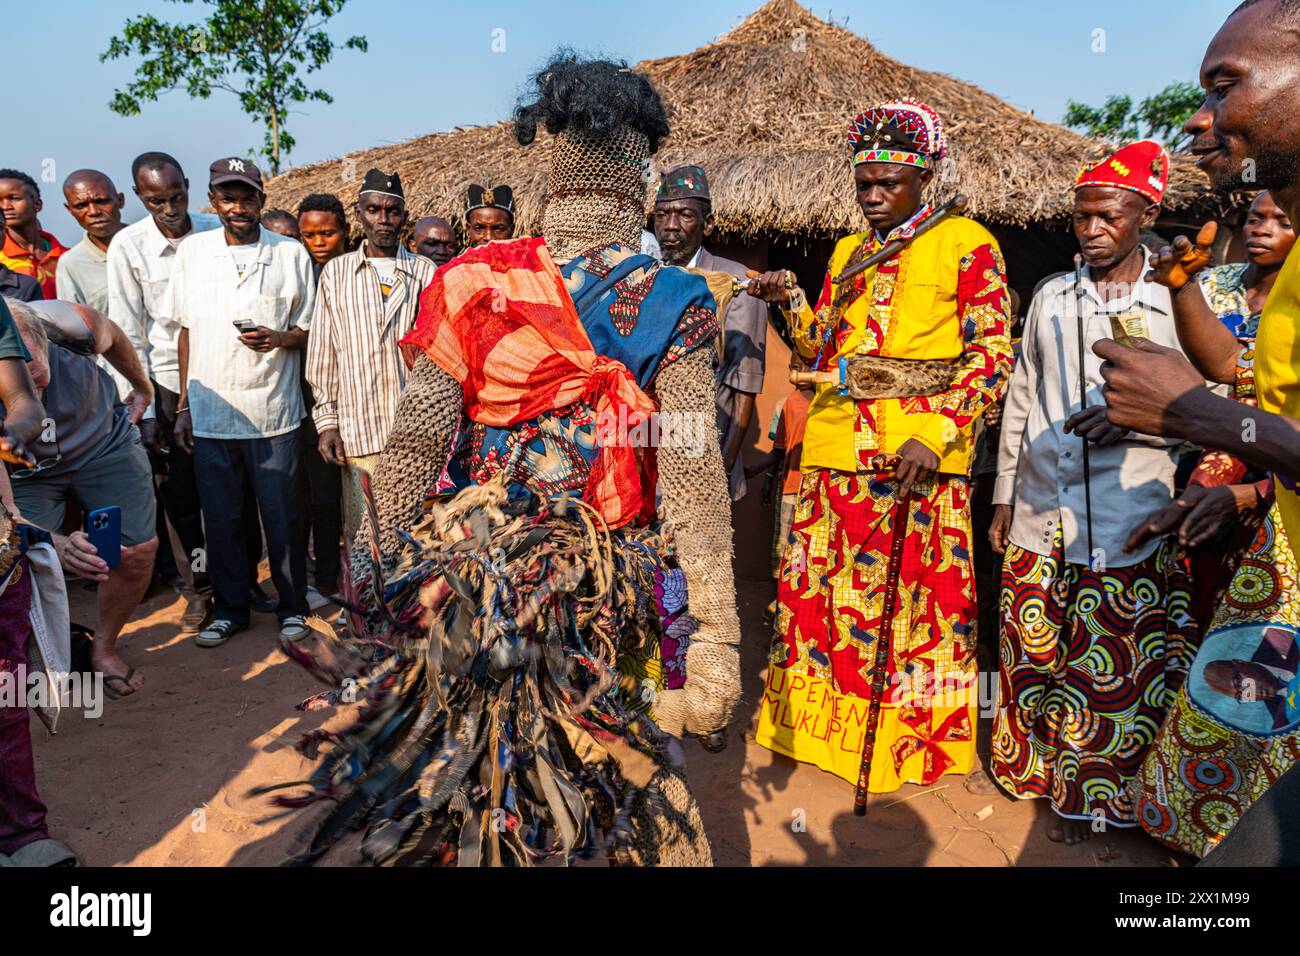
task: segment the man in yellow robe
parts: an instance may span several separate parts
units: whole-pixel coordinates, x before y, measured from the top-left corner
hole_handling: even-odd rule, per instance
[[[832,380],[854,358],[886,365],[909,381],[934,381],[937,362],[942,384],[852,395],[837,381],[819,383],[809,411],[803,447],[801,491],[779,581],[777,634],[770,658],[757,738],[761,745],[857,782],[871,699],[880,700],[869,786],[872,792],[889,792],[908,782],[929,784],[945,773],[968,773],[974,764],[977,693],[975,610],[968,480],[976,420],[1005,386],[1011,359],[1005,267],[996,242],[983,226],[955,216],[927,230],[886,260],[839,285],[832,280],[894,239],[910,239],[934,209],[921,198],[947,148],[941,120],[930,107],[916,103],[886,103],[856,116],[848,132],[857,198],[870,227],[836,245],[816,308],[808,308],[799,289],[789,292],[786,272],[768,273],[753,282],[750,293],[785,306],[797,348],[814,369],[830,370]],[[877,668],[877,642],[883,634],[889,643],[884,668]]]

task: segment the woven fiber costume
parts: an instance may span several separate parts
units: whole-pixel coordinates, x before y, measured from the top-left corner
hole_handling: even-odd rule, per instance
[[[873,229],[844,238],[835,248],[817,305],[787,310],[796,346],[816,371],[861,355],[897,367],[897,376],[878,375],[870,395],[851,394],[828,382],[818,383],[808,413],[801,460],[802,479],[779,579],[777,634],[772,647],[756,742],[854,782],[866,771],[870,792],[889,792],[908,782],[930,785],[945,773],[968,773],[974,764],[976,717],[975,611],[968,481],[975,420],[1003,388],[1010,365],[1005,270],[996,241],[982,226],[954,216],[923,232],[917,228],[932,210],[923,204],[886,236]],[[922,104],[888,103],[863,112],[849,127],[852,164],[885,163],[927,170],[947,153],[940,117]],[[914,484],[902,503],[896,470],[900,452],[909,441],[921,444],[940,461],[933,478]],[[886,260],[839,285],[831,281],[896,238],[916,238]],[[926,384],[916,373],[917,359],[949,365],[944,381]],[[870,734],[870,759],[862,758]]]
[[[375,863],[523,865],[608,851],[615,862],[648,865],[710,865],[711,856],[699,814],[682,776],[681,733],[713,734],[725,728],[740,693],[728,489],[714,429],[712,362],[719,323],[706,281],[636,252],[644,211],[644,168],[667,128],[658,96],[646,79],[615,64],[559,57],[537,75],[538,97],[515,117],[521,143],[531,143],[540,120],[554,136],[542,238],[488,243],[449,262],[424,292],[417,326],[403,341],[412,370],[373,487],[373,549],[353,552],[356,622],[377,643],[357,655],[333,643],[287,649],[332,684],[351,680],[364,704],[358,722],[340,734],[314,736],[335,745],[314,775],[308,797],[280,799],[287,806],[331,796],[340,802],[302,859],[314,859],[347,828],[367,826],[362,852]],[[448,460],[447,474],[460,491],[427,501]],[[662,521],[655,521],[656,480],[662,495]]]

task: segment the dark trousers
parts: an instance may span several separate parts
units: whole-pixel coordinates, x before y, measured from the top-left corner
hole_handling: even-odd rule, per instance
[[[1203,867],[1300,867],[1300,764],[1296,764],[1256,800],[1217,847],[1209,853],[1199,865]]]
[[[215,439],[195,437],[193,455],[207,542],[207,570],[215,595],[214,616],[244,624],[248,623],[250,579],[244,540],[247,524],[256,524],[255,517],[259,513],[266,539],[271,575],[279,596],[276,614],[282,620],[290,615],[307,614],[305,556],[299,529],[297,495],[299,436],[296,430],[276,437],[248,439]],[[256,501],[256,513],[245,508],[243,481],[250,481]]]
[[[973,480],[970,502],[972,523],[975,593],[977,608],[977,639],[979,647],[986,655],[980,664],[997,672],[999,658],[999,608],[1002,556],[994,552],[988,538],[995,507],[992,502],[995,474],[983,474]]]
[[[46,810],[37,790],[34,761],[27,708],[23,705],[11,707],[0,704],[0,853],[11,854],[28,844],[49,837],[45,822]],[[21,565],[11,573],[19,580],[11,580],[0,599],[0,672],[8,672],[7,680],[16,681],[21,670],[27,663],[27,643],[32,632],[29,617],[31,575],[24,559],[20,559]],[[20,697],[26,690],[25,685],[17,688]]]
[[[160,542],[170,542],[163,522],[163,512],[175,529],[186,554],[181,559],[193,564],[195,552],[204,549],[205,538],[193,456],[180,448],[175,442],[174,429],[179,396],[155,382],[155,413],[161,435],[161,442],[167,450],[162,478],[158,486]],[[245,512],[250,516],[243,531],[250,582],[256,582],[262,549],[261,533],[256,518],[256,501],[250,481],[243,479],[240,486],[244,489]],[[208,586],[207,573],[195,572],[195,584],[201,590]]]
[[[342,484],[341,477],[342,469],[325,461],[318,452],[318,436],[309,416],[300,428],[300,518],[304,551],[309,534],[314,544],[314,582],[318,588],[333,593],[339,584],[342,528],[341,507]]]

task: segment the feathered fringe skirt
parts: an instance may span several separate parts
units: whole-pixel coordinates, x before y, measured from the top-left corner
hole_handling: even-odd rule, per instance
[[[319,730],[305,736],[298,749],[321,762],[307,781],[260,789],[260,793],[306,784],[306,794],[276,796],[276,803],[290,809],[329,799],[337,803],[293,864],[310,864],[351,830],[363,829],[362,854],[376,865],[530,865],[554,858],[567,862],[605,852],[614,865],[712,865],[697,806],[685,785],[680,741],[659,731],[651,718],[654,696],[674,672],[676,650],[685,651],[680,609],[664,607],[664,597],[681,589],[668,540],[648,529],[605,530],[596,512],[580,500],[511,499],[503,481],[493,481],[436,504],[415,527],[398,533],[404,545],[395,566],[381,573],[377,550],[369,580],[353,580],[350,613],[362,640],[345,641],[313,631],[307,642],[285,643],[285,651],[333,688],[299,706],[309,709],[335,702],[360,704],[355,720],[343,731]]]

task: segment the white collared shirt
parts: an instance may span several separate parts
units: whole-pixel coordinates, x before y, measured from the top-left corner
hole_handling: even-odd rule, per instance
[[[302,244],[261,227],[255,255],[241,277],[222,229],[189,236],[177,249],[166,308],[189,333],[187,392],[194,434],[202,438],[237,439],[272,437],[296,430],[305,414],[298,375],[303,352],[279,347],[263,354],[241,345],[235,321],[245,321],[279,331],[309,328],[315,297],[311,258]]]
[[[1082,297],[1077,299],[1073,273],[1046,281],[1033,300],[1026,320],[1020,356],[1010,381],[1004,412],[993,503],[1014,505],[1014,516],[1008,539],[1017,546],[1038,555],[1050,555],[1056,529],[1061,528],[1068,563],[1088,566],[1089,558],[1081,437],[1063,432],[1065,420],[1080,409],[1078,362],[1078,301],[1082,303],[1085,348],[1084,357],[1088,406],[1104,405],[1101,359],[1092,352],[1094,342],[1113,337],[1109,316],[1141,309],[1145,315],[1150,341],[1179,350],[1169,289],[1141,280],[1125,295],[1103,302],[1085,266]],[[1139,563],[1157,549],[1161,539],[1153,539],[1131,554],[1123,551],[1124,542],[1140,521],[1172,500],[1179,441],[1130,433],[1111,447],[1089,446],[1093,551],[1106,567],[1124,567]],[[1150,255],[1143,247],[1143,263]]]
[[[136,351],[146,373],[161,386],[173,392],[180,392],[177,344],[180,326],[176,317],[167,313],[164,307],[170,276],[180,242],[174,243],[162,234],[151,217],[146,218],[122,229],[109,246],[107,266],[108,315],[126,334]],[[220,220],[216,215],[190,212],[192,229],[183,240],[211,230],[220,230]],[[146,417],[152,417],[152,407]]]

